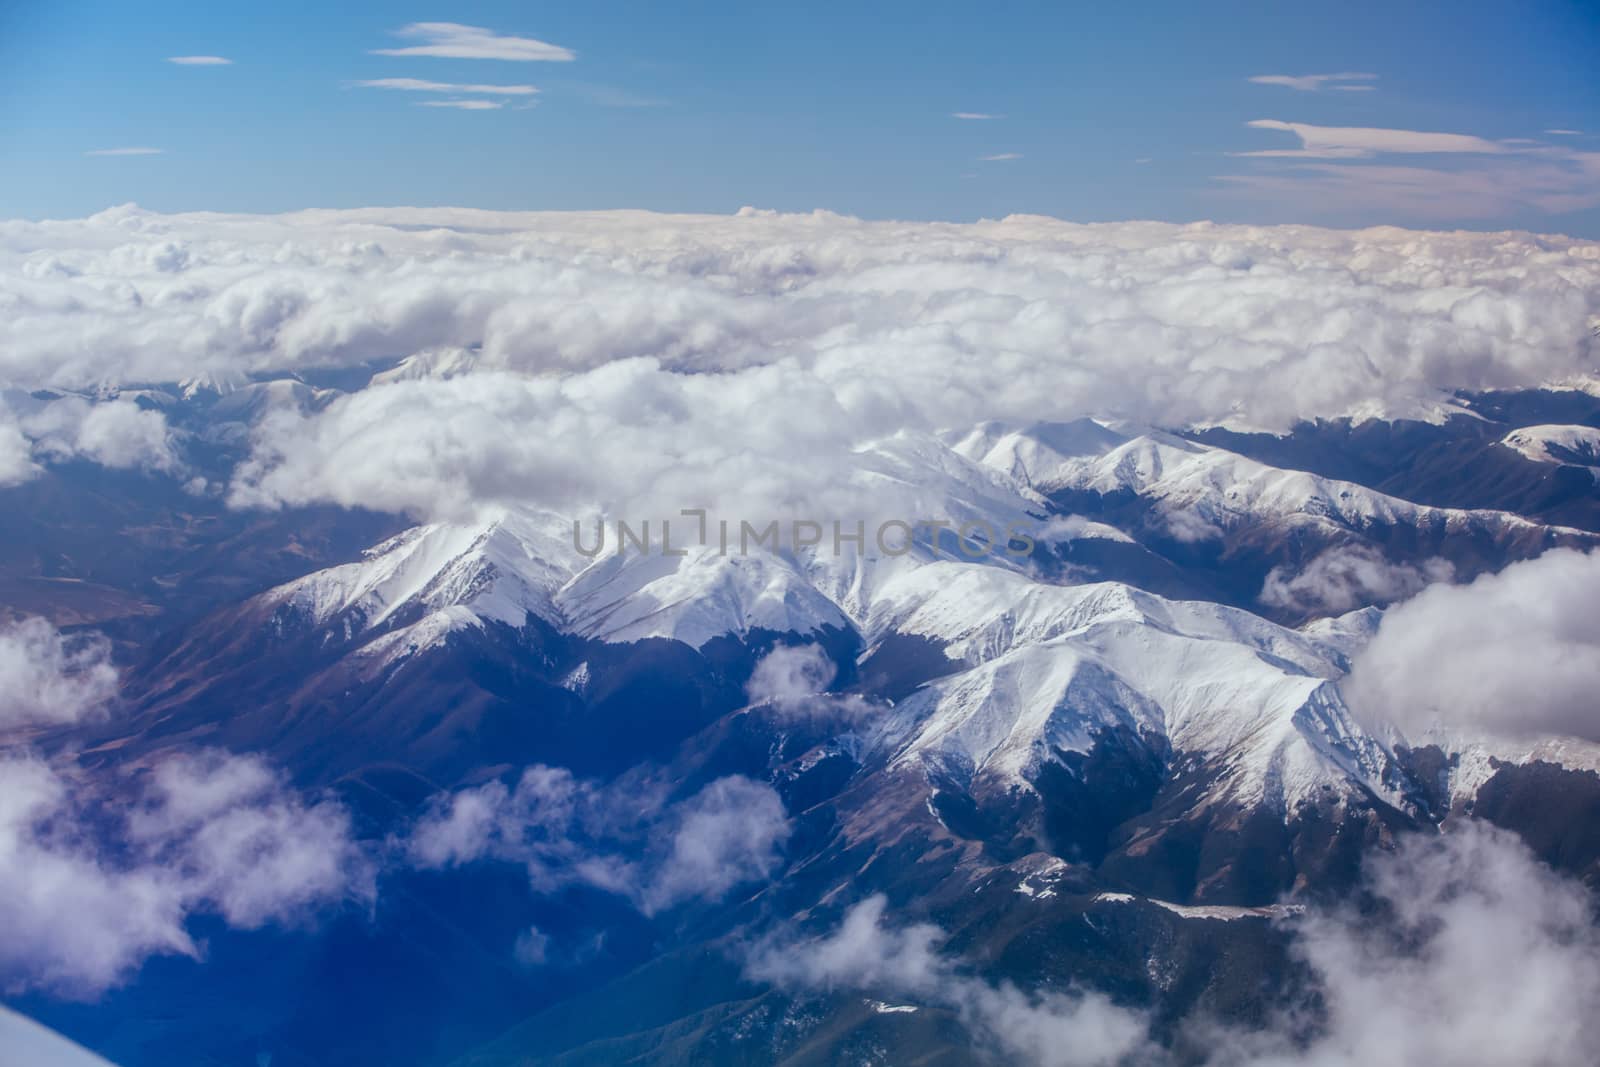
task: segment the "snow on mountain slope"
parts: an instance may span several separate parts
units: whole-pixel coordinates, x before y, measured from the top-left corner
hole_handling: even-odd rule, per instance
[[[265,593],[262,600],[304,612],[317,625],[344,617],[346,637],[380,627],[403,608],[428,615],[457,608],[467,609],[472,619],[498,621],[513,626],[524,626],[530,613],[555,624],[560,618],[553,596],[583,561],[572,545],[570,526],[554,516],[519,510],[470,525],[435,524],[410,529],[369,550],[364,560],[315,573]],[[452,617],[460,624],[468,619],[458,613]]]
[[[987,422],[962,435],[952,435],[949,442],[954,451],[988,467],[1002,471],[1025,486],[1049,486],[1054,473],[1073,460],[1103,455],[1125,444],[1130,438],[1105,425],[1086,418],[1062,423],[1036,423],[1021,429],[1013,429],[996,422]]]
[[[1515,430],[1505,436],[1500,443],[1535,462],[1551,464],[1565,464],[1600,467],[1600,428],[1581,425],[1538,425]]]
[[[1448,529],[1531,530],[1540,525],[1509,512],[1443,508],[1420,505],[1349,482],[1267,465],[1237,454],[1156,430],[1128,437],[1098,423],[1082,421],[1068,424],[1036,426],[1004,434],[994,427],[957,440],[952,447],[968,457],[1027,480],[1028,487],[1045,494],[1073,491],[1107,494],[1129,493],[1155,502],[1169,521],[1169,532],[1181,540],[1197,540],[1242,526],[1270,522],[1288,525],[1318,525],[1357,530],[1376,524]]]
[[[995,774],[1023,786],[1052,751],[1088,752],[1098,731],[1121,726],[1175,751],[1221,761],[1226,766],[1215,796],[1290,807],[1327,783],[1342,787],[1351,775],[1381,792],[1387,747],[1355,724],[1330,681],[1339,674],[1339,654],[1307,637],[1238,610],[1207,603],[1172,602],[1113,582],[1071,588],[1042,586],[994,569],[945,564],[926,567],[886,590],[869,634],[916,633],[946,641],[948,653],[974,667],[931,683],[902,703],[876,739],[902,764],[918,756],[965,775]]]
[[[1124,727],[1141,736],[1164,734],[1161,710],[1096,660],[1064,639],[1025,647],[958,675],[929,684],[898,707],[883,729],[882,740],[899,748],[893,762],[901,765],[922,757],[968,781],[980,773],[1003,776],[1023,785],[1053,750],[1087,753],[1100,730]]]
[[[346,637],[379,629],[402,613],[408,632],[372,645],[372,652],[387,655],[426,647],[451,632],[486,619],[521,627],[530,613],[563,630],[610,642],[670,637],[697,646],[724,634],[744,635],[753,629],[810,634],[824,627],[850,629],[865,616],[882,581],[961,551],[950,532],[936,546],[925,531],[904,555],[897,552],[904,531],[888,533],[893,551],[885,554],[875,543],[879,523],[939,518],[954,526],[976,522],[973,537],[1003,539],[1008,528],[1038,529],[1046,519],[1042,500],[1010,479],[953,453],[932,437],[903,434],[863,451],[854,477],[885,502],[886,514],[828,520],[819,546],[794,550],[787,531],[777,552],[754,546],[722,552],[714,534],[699,546],[694,519],[673,519],[673,543],[685,556],[663,553],[659,520],[650,524],[656,540],[650,551],[618,550],[614,524],[609,524],[602,552],[590,558],[575,547],[571,518],[530,510],[514,510],[476,524],[439,524],[417,527],[369,550],[363,560],[302,578],[263,595],[269,603],[291,605],[320,625],[347,614]],[[1020,564],[995,546],[976,545],[985,565],[1016,570]],[[864,531],[865,545],[847,541],[835,552],[833,521],[845,539]],[[583,535],[586,548],[596,539],[586,524]]]
[[[755,629],[808,635],[826,627],[850,630],[851,621],[830,599],[814,588],[790,561],[776,554],[721,555],[715,546],[693,546],[683,558],[660,554],[607,555],[560,590],[556,603],[573,632],[614,643],[654,637],[674,639],[698,647],[723,634],[742,636]]]
[[[1292,665],[1301,672],[1330,678],[1336,671],[1335,660],[1316,640],[1243,610],[1206,602],[1173,601],[1121,583],[1103,582],[1072,586],[1045,584],[1024,574],[997,568],[946,561],[902,573],[882,587],[864,630],[869,643],[893,632],[936,637],[956,656],[970,663],[982,662],[1015,648],[1119,621],[1188,636],[1240,644]]]

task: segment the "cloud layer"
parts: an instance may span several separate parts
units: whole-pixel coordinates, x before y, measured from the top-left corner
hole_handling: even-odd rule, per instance
[[[1562,548],[1463,585],[1435,585],[1388,611],[1373,639],[1356,658],[1343,688],[1352,706],[1371,717],[1394,721],[1415,738],[1439,727],[1454,735],[1481,735],[1509,739],[1538,739],[1554,734],[1600,741],[1600,611],[1600,555]]]
[[[234,488],[240,504],[337,500],[439,515],[505,499],[626,505],[639,487],[668,476],[677,507],[734,492],[808,500],[834,483],[854,449],[889,434],[1098,414],[1163,425],[1232,420],[1278,429],[1306,416],[1427,414],[1449,389],[1530,387],[1588,374],[1600,301],[1600,254],[1591,242],[1519,236],[1146,224],[1083,226],[1025,217],[967,225],[864,222],[830,215],[705,217],[384,209],[261,217],[153,215],[129,208],[71,223],[0,223],[0,378],[24,389],[213,378],[220,381],[408,359],[384,381],[315,413],[285,412],[265,422]],[[0,454],[15,471],[16,441],[0,429]]]

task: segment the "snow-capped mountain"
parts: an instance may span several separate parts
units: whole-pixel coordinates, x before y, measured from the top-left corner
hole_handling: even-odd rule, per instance
[[[1574,794],[1600,765],[1593,746],[1579,741],[1495,743],[1477,736],[1409,736],[1386,722],[1359,717],[1340,690],[1352,660],[1375,638],[1391,596],[1356,586],[1353,606],[1328,603],[1291,617],[1258,595],[1268,573],[1307,581],[1323,552],[1360,545],[1352,559],[1381,572],[1422,573],[1423,562],[1451,560],[1456,582],[1555,545],[1592,543],[1596,534],[1506,510],[1420,503],[1361,481],[1287,467],[1191,435],[1084,420],[1017,428],[992,423],[940,436],[900,433],[860,449],[848,478],[884,515],[864,517],[867,536],[835,544],[700,544],[694,518],[673,518],[670,552],[653,516],[651,547],[618,549],[617,518],[503,505],[466,521],[413,525],[346,555],[343,562],[217,599],[208,614],[180,621],[141,647],[114,715],[38,737],[96,770],[155,764],[196,744],[255,753],[289,769],[299,785],[339,791],[382,851],[448,794],[514,783],[525,768],[554,767],[582,782],[577,797],[619,795],[618,808],[587,809],[593,799],[540,798],[584,811],[576,839],[616,833],[619,811],[687,806],[681,824],[722,832],[691,802],[729,776],[770,787],[781,800],[787,834],[768,881],[642,918],[617,895],[587,885],[605,903],[602,927],[587,925],[596,904],[531,888],[521,867],[398,874],[407,893],[404,924],[344,935],[421,968],[440,950],[460,962],[485,1004],[480,1044],[542,1003],[574,1004],[567,992],[510,971],[496,940],[540,945],[530,921],[586,997],[617,994],[614,983],[709,991],[661,1010],[668,1030],[698,1012],[722,1013],[706,1033],[775,1033],[759,1001],[744,1002],[721,939],[740,937],[771,915],[821,921],[864,893],[925,903],[953,931],[1003,931],[973,948],[996,959],[997,973],[1050,979],[1102,972],[1151,997],[1215,994],[1207,959],[1278,952],[1274,922],[1359,880],[1363,857],[1408,831],[1459,818],[1493,818],[1585,871],[1596,862],[1582,839],[1531,812],[1549,798]],[[325,404],[336,394],[299,382],[242,383],[225,394],[169,398],[209,444],[242,440],[272,411]],[[1473,431],[1475,446],[1523,469],[1572,470],[1584,434],[1563,423]],[[903,515],[943,520],[890,551],[875,542],[869,523]],[[548,1040],[608,1051],[617,1026],[579,1004],[584,1034]],[[521,1026],[481,1050],[482,1063],[516,1063],[536,1043]],[[395,374],[448,373],[471,352],[396,368]],[[808,1035],[843,1017],[836,1006],[792,1024]],[[959,530],[1025,533],[1025,552]],[[806,672],[773,674],[781,646],[807,664]],[[460,929],[463,884],[476,904],[471,931]]]
[[[1502,443],[1526,458],[1541,463],[1566,464],[1589,467],[1600,467],[1600,428],[1590,426],[1554,425],[1539,425],[1520,428],[1504,436]]]

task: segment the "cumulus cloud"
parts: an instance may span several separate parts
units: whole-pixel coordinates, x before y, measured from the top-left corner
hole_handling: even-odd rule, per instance
[[[30,617],[0,625],[0,729],[27,725],[73,723],[102,711],[117,694],[118,674],[111,662],[110,643],[98,634],[65,636],[43,618]]]
[[[139,469],[168,472],[180,466],[172,435],[163,412],[140,407],[135,401],[123,398],[100,402],[69,395],[46,404],[21,419],[21,429],[32,440],[34,456],[52,459],[82,458],[113,469]]]
[[[32,444],[7,408],[0,403],[0,489],[13,487],[32,479],[41,469],[33,459]]]
[[[1470,1067],[1517,1063],[1575,1067],[1590,1062],[1600,1031],[1592,1006],[1600,1001],[1600,933],[1594,923],[1594,901],[1580,884],[1546,869],[1516,837],[1486,824],[1468,822],[1441,836],[1412,835],[1395,854],[1375,858],[1367,886],[1380,908],[1376,915],[1348,908],[1308,913],[1294,928],[1294,949],[1313,977],[1324,1011],[1312,1024],[1309,1042],[1298,1037],[1307,1018],[1281,1018],[1262,1032],[1213,1031],[1211,1063],[1253,1066],[1349,1067],[1377,1063],[1447,1063]]]
[[[792,646],[780,645],[758,660],[745,690],[752,705],[761,705],[781,719],[791,721],[803,719],[851,724],[875,712],[875,705],[856,694],[831,694],[826,691],[837,675],[837,666],[825,649],[818,644]]]
[[[834,932],[814,939],[776,938],[754,947],[745,967],[751,978],[802,992],[851,991],[938,1006],[954,1011],[981,1040],[1005,1054],[1008,1062],[1051,1067],[1089,1067],[1124,1063],[1134,1056],[1153,1057],[1156,1053],[1144,1015],[1118,1006],[1095,992],[1027,992],[1007,983],[994,984],[966,970],[957,958],[939,951],[945,935],[937,927],[923,923],[896,926],[886,921],[887,899],[876,894],[850,909]]]
[[[655,913],[692,898],[719,900],[738,885],[762,881],[781,865],[781,848],[792,830],[782,800],[770,786],[738,775],[716,780],[668,813],[670,846],[644,887],[640,900],[645,913]]]
[[[1375,87],[1367,83],[1378,80],[1378,75],[1370,73],[1348,72],[1344,73],[1300,75],[1258,75],[1248,78],[1251,83],[1285,87],[1299,91],[1319,91],[1326,89],[1341,91],[1372,91]]]
[[[1594,902],[1581,885],[1546,868],[1513,836],[1486,824],[1467,822],[1441,836],[1415,834],[1369,862],[1365,892],[1372,906],[1311,909],[1287,921],[1292,947],[1310,981],[1316,1008],[1274,1011],[1262,1028],[1250,1029],[1202,1014],[1185,1021],[1183,1061],[1221,1067],[1349,1067],[1377,1063],[1447,1063],[1476,1067],[1518,1062],[1573,1067],[1589,1062],[1598,1032],[1592,1006],[1600,996],[1600,934],[1594,923]],[[750,977],[801,993],[850,991],[953,1010],[978,1040],[1010,1062],[1038,1067],[1177,1063],[1150,1035],[1148,1015],[1092,992],[1030,991],[985,980],[941,947],[946,935],[932,924],[893,924],[881,894],[851,908],[835,931],[812,939],[779,934],[752,947],[745,966]]]
[[[771,787],[740,776],[721,777],[685,800],[666,804],[660,785],[608,789],[596,783],[579,779],[564,769],[537,765],[526,769],[513,788],[496,781],[438,798],[403,843],[412,863],[424,869],[444,869],[487,859],[524,865],[534,889],[548,893],[568,885],[585,885],[625,897],[648,915],[693,899],[718,900],[738,885],[765,879],[779,866],[791,828],[782,801]]]
[[[1391,720],[1415,737],[1434,729],[1512,739],[1539,739],[1554,734],[1600,742],[1600,712],[1594,697],[1600,689],[1600,613],[1593,609],[1600,592],[1600,555],[1561,548],[1462,585],[1435,585],[1388,611],[1370,643],[1354,659],[1343,689],[1352,706],[1371,717]]]
[[[447,22],[419,22],[409,24],[394,32],[398,36],[423,42],[405,47],[373,50],[378,55],[409,57],[419,56],[464,59],[488,59],[512,61],[570,61],[576,58],[572,50],[531,38],[503,35],[486,28]]]
[[[817,644],[793,646],[778,646],[758,661],[747,686],[747,694],[752,703],[771,702],[785,704],[798,703],[825,691],[837,674],[837,668],[825,649]]]
[[[178,874],[187,892],[205,903],[237,928],[252,929],[271,923],[290,923],[322,902],[347,898],[369,900],[375,895],[375,870],[352,836],[349,813],[331,800],[309,801],[293,792],[278,773],[259,760],[210,751],[166,759],[151,772],[144,803],[129,814],[129,836],[151,860]]]
[[[126,980],[148,956],[202,954],[185,927],[193,914],[216,914],[243,928],[300,920],[317,908],[350,899],[371,900],[374,870],[351,836],[348,814],[334,801],[308,799],[292,792],[281,777],[253,758],[203,752],[157,765],[142,781],[131,782],[132,804],[114,783],[95,786],[25,755],[0,758],[0,924],[9,932],[0,942],[0,987],[10,992],[36,987],[85,997]]]
[[[861,446],[893,433],[1096,415],[1167,426],[1238,419],[1275,429],[1301,418],[1358,413],[1424,414],[1449,389],[1519,388],[1568,380],[1588,369],[1600,271],[1593,244],[1556,238],[1157,224],[1079,226],[1031,217],[968,225],[864,222],[830,215],[703,217],[379,209],[260,218],[160,216],[122,208],[78,223],[9,223],[0,228],[0,292],[16,313],[0,318],[0,377],[26,389],[285,374],[445,350],[458,352],[446,379],[420,372],[258,429],[254,456],[233,481],[240,505],[335,500],[443,516],[486,501],[629,506],[660,477],[668,513],[731,493],[815,510]]]
[[[1327,548],[1302,567],[1278,566],[1269,571],[1257,600],[1262,604],[1302,615],[1342,614],[1359,607],[1386,604],[1412,596],[1432,582],[1450,581],[1455,569],[1446,560],[1430,559],[1418,566],[1388,561],[1378,549],[1360,543]]]

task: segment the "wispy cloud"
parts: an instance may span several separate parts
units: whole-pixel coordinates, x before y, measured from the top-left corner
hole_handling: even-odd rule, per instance
[[[140,156],[162,154],[164,150],[159,148],[151,147],[131,146],[92,150],[85,152],[86,156]]]
[[[1294,133],[1301,141],[1300,149],[1269,149],[1231,154],[1250,157],[1317,158],[1368,158],[1381,153],[1428,154],[1451,153],[1501,154],[1509,150],[1504,144],[1471,135],[1368,127],[1328,127],[1270,119],[1258,119],[1246,123],[1251,128]]]
[[[952,112],[951,117],[962,120],[972,120],[979,121],[999,119],[1004,117],[1003,115],[987,113],[971,112]]]
[[[478,94],[510,96],[527,96],[540,92],[536,86],[522,84],[509,85],[448,83],[409,78],[386,78],[353,82],[358,87],[405,91]]]
[[[168,57],[167,61],[173,64],[185,66],[212,66],[231,65],[233,61],[225,57],[210,55],[191,55],[189,56],[180,56]]]
[[[1574,129],[1558,128],[1551,128],[1543,131],[1546,135],[1567,136],[1579,136],[1583,135],[1583,131]]]
[[[1366,127],[1328,127],[1261,118],[1247,124],[1250,128],[1291,133],[1299,139],[1301,147],[1228,153],[1233,156],[1264,160],[1291,160],[1284,171],[1217,176],[1228,186],[1261,200],[1277,200],[1301,213],[1353,215],[1384,222],[1416,218],[1441,220],[1490,219],[1527,209],[1556,214],[1600,205],[1600,154],[1524,138],[1489,139],[1469,134]],[[1403,162],[1357,162],[1392,156],[1413,157]]]
[[[409,24],[394,32],[398,36],[423,42],[409,47],[373,50],[373,54],[392,56],[411,56],[518,61],[570,61],[576,58],[574,52],[569,49],[532,38],[502,35],[486,28],[447,22],[420,22]]]
[[[1566,153],[1560,156],[1462,157],[1473,160],[1473,165],[1453,168],[1321,162],[1296,164],[1288,173],[1218,176],[1230,187],[1249,194],[1253,203],[1274,200],[1299,214],[1364,218],[1370,221],[1496,219],[1516,210],[1534,209],[1551,215],[1600,206],[1600,153]]]
[[[559,86],[600,107],[631,109],[642,108],[656,108],[669,106],[668,100],[636,93],[619,87],[601,84],[581,82],[564,82]]]
[[[987,155],[978,157],[979,161],[990,162],[1008,161],[1022,159],[1023,155],[1020,153],[1010,152]]]
[[[1327,89],[1342,91],[1371,91],[1376,87],[1364,83],[1378,80],[1377,74],[1358,72],[1343,72],[1330,74],[1292,75],[1273,74],[1252,76],[1248,79],[1251,83],[1285,87],[1299,91],[1315,92]]]
[[[447,108],[463,110],[493,110],[502,108],[505,104],[501,101],[474,99],[465,100],[435,100],[419,101],[417,106],[440,108]]]

